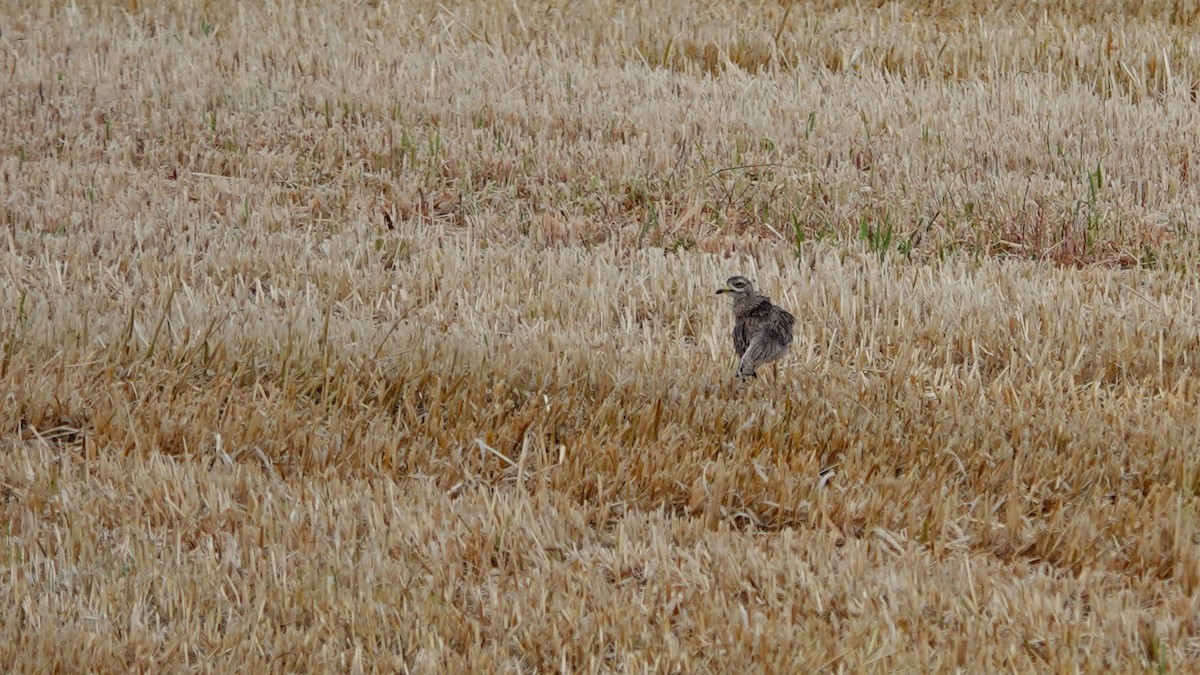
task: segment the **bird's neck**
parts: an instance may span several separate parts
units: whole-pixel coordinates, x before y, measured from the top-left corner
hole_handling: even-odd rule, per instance
[[[734,303],[732,308],[734,315],[741,315],[754,309],[767,301],[766,297],[756,293],[752,293],[745,296],[737,298]]]

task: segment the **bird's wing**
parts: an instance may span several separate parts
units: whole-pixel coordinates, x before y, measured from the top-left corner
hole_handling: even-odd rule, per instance
[[[793,333],[795,318],[792,314],[781,308],[775,307],[774,319],[771,323],[771,327],[780,342],[785,345],[789,345],[793,339]]]
[[[753,374],[759,366],[781,357],[793,340],[794,316],[780,308],[764,303],[750,312],[737,322],[734,333],[735,347],[740,358],[739,373],[743,375]]]
[[[735,323],[733,331],[733,342],[735,350],[739,358],[743,356],[747,349],[754,335],[757,333],[760,322],[759,318],[753,314],[749,314],[738,319]]]
[[[768,302],[759,304],[736,320],[733,335],[734,348],[740,358],[752,342],[761,332],[772,341],[786,345],[791,343],[795,318],[786,311]]]
[[[739,373],[743,375],[752,375],[759,366],[772,361],[780,357],[786,349],[786,345],[768,337],[764,332],[753,338],[741,359],[739,366]]]

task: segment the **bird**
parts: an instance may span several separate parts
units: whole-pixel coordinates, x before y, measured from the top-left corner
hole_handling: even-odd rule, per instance
[[[732,332],[733,346],[740,360],[736,375],[743,382],[750,377],[757,377],[756,368],[780,359],[786,352],[793,339],[794,316],[785,310],[771,303],[770,299],[756,291],[751,281],[743,276],[734,276],[727,279],[725,286],[715,292],[719,294],[731,294],[734,325]]]

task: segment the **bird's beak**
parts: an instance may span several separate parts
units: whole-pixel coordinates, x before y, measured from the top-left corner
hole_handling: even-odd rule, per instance
[[[727,286],[716,291],[716,294],[730,293],[733,292],[733,289]]]

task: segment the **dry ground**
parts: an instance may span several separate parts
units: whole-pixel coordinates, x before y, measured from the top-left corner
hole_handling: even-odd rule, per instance
[[[44,2],[5,3],[0,15],[0,510],[5,564],[0,575],[0,662],[17,671],[609,671],[756,672],[1186,670],[1200,668],[1200,417],[1197,245],[1200,193],[1190,171],[1200,143],[1200,22],[1179,3],[1054,3],[883,4],[625,3],[228,2]],[[798,342],[778,376],[735,386],[726,304],[711,293],[731,273],[746,273],[798,317]]]

